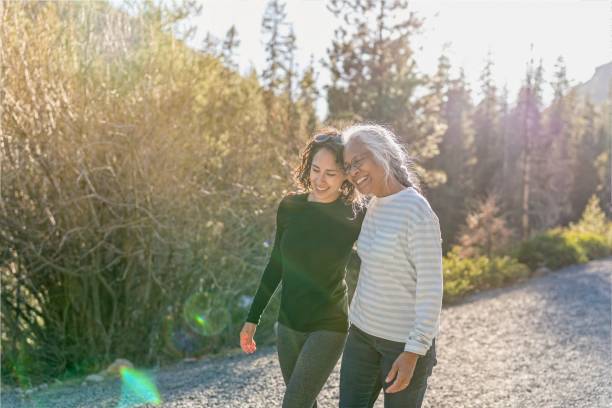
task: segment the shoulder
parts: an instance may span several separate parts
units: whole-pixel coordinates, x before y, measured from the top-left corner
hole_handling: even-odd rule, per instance
[[[402,195],[399,201],[409,219],[414,222],[418,222],[437,221],[438,219],[426,198],[416,190],[412,188],[408,188]]]
[[[302,193],[290,192],[283,197],[280,202],[278,207],[279,211],[285,211],[290,210],[297,208],[300,204],[304,202],[307,195],[307,193]]]

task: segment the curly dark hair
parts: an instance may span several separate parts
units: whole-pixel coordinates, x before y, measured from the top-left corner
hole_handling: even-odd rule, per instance
[[[340,131],[332,127],[328,127],[320,130],[312,137],[302,152],[300,159],[300,164],[295,168],[294,173],[295,180],[302,190],[307,191],[311,189],[310,174],[313,158],[320,149],[326,149],[333,154],[339,167],[343,171],[344,165],[343,154],[344,148]],[[347,202],[352,202],[355,195],[354,185],[347,180],[341,185],[341,197]]]

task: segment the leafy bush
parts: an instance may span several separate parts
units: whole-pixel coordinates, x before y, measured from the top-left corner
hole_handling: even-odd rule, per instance
[[[283,116],[271,119],[256,75],[242,76],[211,55],[189,48],[171,33],[174,24],[189,13],[189,2],[171,11],[150,2],[133,2],[134,13],[123,12],[104,2],[8,2],[0,16],[1,101],[0,148],[3,198],[0,210],[0,270],[2,306],[2,376],[17,381],[41,381],[71,370],[77,373],[98,369],[118,357],[127,357],[136,364],[158,364],[181,354],[213,351],[222,345],[237,345],[238,333],[246,313],[236,305],[240,295],[253,292],[268,257],[264,242],[272,236],[276,206],[291,183],[290,172],[295,153],[308,135],[286,132],[281,127]],[[229,312],[230,319],[224,329],[204,338],[200,347],[192,328],[184,322],[186,300],[205,292],[222,304],[199,303],[192,317],[206,329],[205,312],[217,314],[220,307]]]
[[[460,248],[455,247],[443,258],[444,280],[444,297],[445,301],[452,301],[464,295],[474,291],[497,287],[517,280],[528,276],[530,272],[527,266],[508,256],[488,258],[484,256],[472,258],[466,258],[460,255]]]
[[[554,229],[539,234],[519,244],[516,254],[518,261],[527,265],[533,270],[543,266],[552,269],[556,269],[573,264],[586,262],[588,259],[582,249],[568,240],[562,230],[558,229]]]
[[[574,230],[563,231],[563,236],[568,244],[576,248],[580,254],[584,256],[586,260],[591,260],[608,256],[612,254],[612,243],[608,242],[605,236],[600,235],[594,232],[582,232]]]

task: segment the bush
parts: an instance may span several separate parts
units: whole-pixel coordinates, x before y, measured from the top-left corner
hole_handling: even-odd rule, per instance
[[[445,301],[452,301],[464,295],[474,291],[497,287],[504,285],[528,276],[530,272],[527,266],[508,256],[488,258],[483,256],[472,258],[465,258],[460,255],[460,248],[456,247],[443,258],[444,278],[444,297]]]
[[[516,252],[516,258],[522,263],[527,264],[532,271],[543,266],[553,269],[556,269],[573,264],[586,262],[588,259],[580,247],[574,244],[568,240],[561,229],[555,229],[537,235],[521,243]]]
[[[569,231],[564,231],[563,236],[568,244],[577,248],[581,255],[585,257],[586,260],[591,260],[608,256],[612,254],[612,244],[603,236],[593,232],[581,232],[573,230],[567,230]]]
[[[191,8],[159,9],[151,2],[134,3],[134,13],[125,13],[104,2],[9,2],[0,14],[0,57],[2,61],[0,133],[2,200],[0,211],[0,281],[2,304],[2,376],[21,383],[43,381],[72,369],[77,375],[98,369],[121,356],[139,365],[162,363],[181,354],[213,351],[222,345],[235,344],[246,313],[236,305],[240,294],[253,294],[268,256],[264,242],[271,237],[277,203],[290,185],[291,160],[306,135],[271,131],[269,123],[285,123],[276,119],[269,121],[263,91],[255,75],[242,76],[211,55],[190,49],[172,35],[172,26]],[[191,318],[206,325],[205,313],[228,309],[230,317],[225,328],[200,340],[184,320],[186,300],[201,293],[218,300],[223,306],[201,302]]]

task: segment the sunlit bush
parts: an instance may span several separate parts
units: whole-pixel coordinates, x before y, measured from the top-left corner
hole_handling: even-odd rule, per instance
[[[1,25],[2,95],[1,148],[2,200],[0,207],[0,269],[2,280],[2,378],[28,382],[59,375],[95,370],[118,357],[128,357],[136,363],[149,364],[180,356],[215,351],[222,346],[236,345],[244,310],[237,300],[243,295],[252,295],[270,250],[263,244],[273,236],[274,215],[282,194],[290,187],[290,169],[299,140],[288,141],[267,129],[262,91],[256,76],[242,77],[211,56],[190,49],[169,32],[173,24],[190,11],[183,9],[163,10],[145,1],[126,14],[103,2],[7,2],[4,6]],[[201,320],[213,308],[228,309],[230,318],[223,330],[202,339],[197,348],[181,348],[187,335],[167,332],[185,329],[183,308],[187,299],[201,292],[209,293],[216,305],[203,305]]]
[[[443,258],[444,282],[444,301],[451,302],[466,294],[480,290],[498,287],[529,276],[530,271],[527,266],[508,256],[488,258],[484,256],[468,258],[464,257],[460,254],[461,248],[455,247]]]

